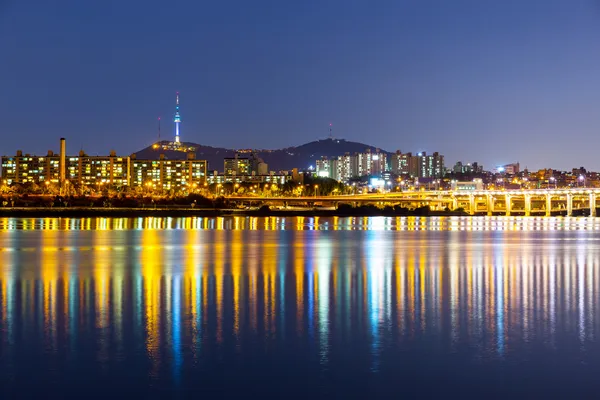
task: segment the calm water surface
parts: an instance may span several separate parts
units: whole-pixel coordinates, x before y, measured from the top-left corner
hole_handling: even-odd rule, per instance
[[[230,218],[58,219],[0,219],[0,398],[107,395],[139,398],[198,397],[321,398],[426,397],[598,397],[600,383],[600,219],[572,218]]]

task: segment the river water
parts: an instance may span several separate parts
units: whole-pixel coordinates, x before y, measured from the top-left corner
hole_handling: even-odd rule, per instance
[[[578,218],[458,217],[440,218],[287,218],[222,217],[218,218],[60,219],[0,219],[0,398],[55,396],[87,397],[101,395],[142,398],[255,396],[259,398],[493,397],[596,397],[600,383],[600,219]]]

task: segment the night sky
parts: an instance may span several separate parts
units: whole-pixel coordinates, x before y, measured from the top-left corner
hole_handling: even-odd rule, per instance
[[[66,136],[70,154],[83,148],[90,154],[107,154],[112,149],[125,155],[151,144],[157,137],[157,117],[163,117],[162,136],[172,138],[175,91],[181,91],[182,141],[234,148],[279,148],[327,137],[329,122],[333,122],[334,136],[367,143],[388,150],[441,152],[449,165],[458,160],[482,162],[486,168],[517,161],[531,169],[550,167],[565,169],[581,166],[600,171],[600,4],[593,0],[440,0],[240,1],[158,0],[96,1],[0,0],[0,154],[13,154],[18,148],[34,154],[58,149],[58,137]]]

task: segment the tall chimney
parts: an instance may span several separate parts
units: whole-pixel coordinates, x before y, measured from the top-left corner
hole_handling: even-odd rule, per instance
[[[62,186],[65,182],[66,178],[66,139],[64,138],[60,138],[60,159],[59,163],[60,169],[60,183]]]

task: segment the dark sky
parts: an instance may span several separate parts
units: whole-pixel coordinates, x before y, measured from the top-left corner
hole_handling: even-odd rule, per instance
[[[449,165],[458,160],[483,162],[486,168],[517,161],[531,169],[550,167],[566,169],[582,165],[600,171],[600,4],[593,0],[421,0],[259,1],[143,0],[97,1],[65,0],[0,1],[0,154],[13,154],[18,148],[35,154],[58,148],[58,137],[67,136],[69,153],[84,148],[89,154],[130,153],[150,144],[157,137],[156,118],[163,116],[162,135],[172,137],[175,91],[181,91],[182,139],[211,146],[273,148],[295,145],[327,136],[330,121],[337,137],[363,142],[389,150],[441,152]]]

